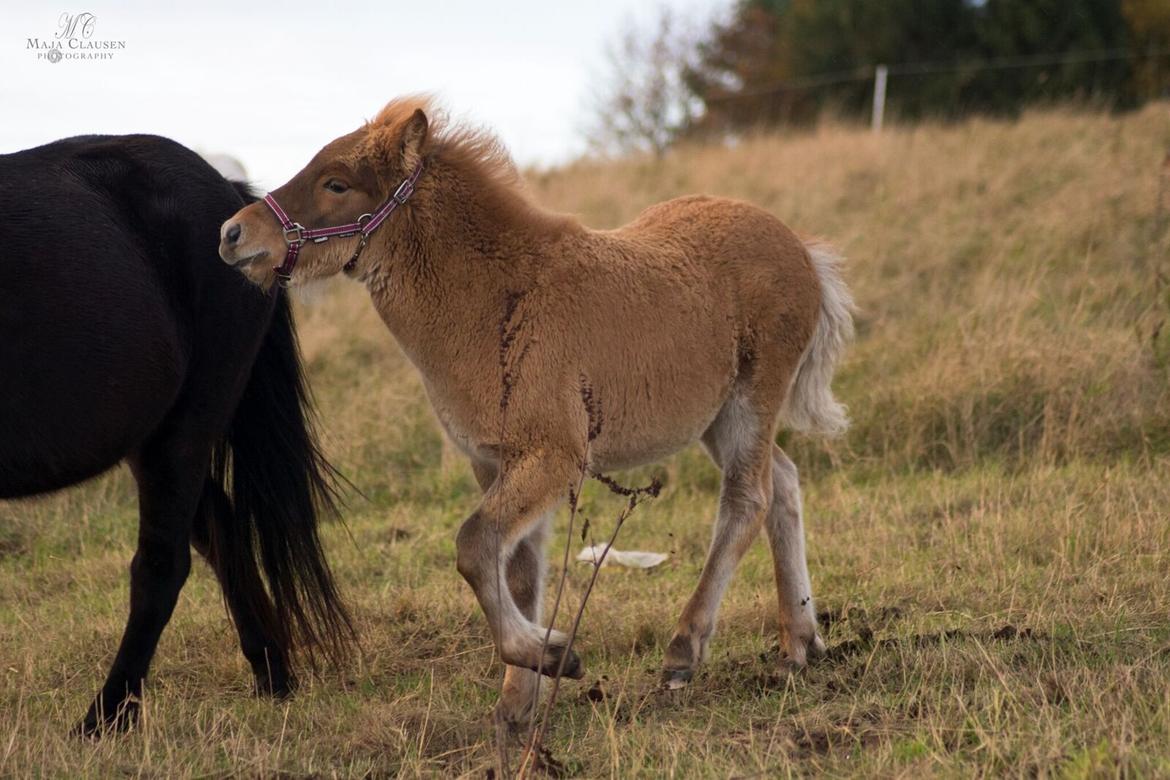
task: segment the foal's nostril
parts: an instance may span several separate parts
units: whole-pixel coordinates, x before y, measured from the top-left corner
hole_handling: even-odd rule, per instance
[[[239,240],[242,230],[240,223],[235,223],[228,228],[225,234],[225,237],[228,243],[234,244]]]

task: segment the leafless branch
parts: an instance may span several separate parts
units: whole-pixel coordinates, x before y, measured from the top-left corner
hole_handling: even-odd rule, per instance
[[[615,44],[607,49],[606,74],[600,79],[602,86],[594,96],[592,109],[593,123],[586,134],[592,146],[602,152],[650,151],[661,158],[672,143],[688,128],[701,112],[702,105],[689,89],[685,78],[696,50],[695,35],[665,6],[659,13],[652,29],[643,29],[631,23]]]

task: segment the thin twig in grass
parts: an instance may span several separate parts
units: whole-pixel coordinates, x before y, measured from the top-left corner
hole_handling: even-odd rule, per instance
[[[1160,238],[1165,228],[1167,208],[1165,202],[1170,183],[1170,149],[1167,149],[1160,169],[1159,182],[1156,201],[1154,226],[1156,238]]]
[[[593,563],[593,571],[583,594],[566,642],[553,682],[552,688],[541,717],[534,722],[530,738],[525,750],[518,777],[523,778],[531,768],[541,748],[548,721],[557,697],[565,666],[577,634],[587,604],[607,555],[612,548],[624,523],[641,501],[648,497],[656,496],[661,488],[656,478],[648,487],[636,489],[630,496],[627,505],[617,517],[614,529],[601,553]],[[572,544],[570,533],[566,545]]]
[[[608,476],[591,471],[591,476],[613,492],[628,499],[625,507],[619,514],[606,545],[593,563],[593,572],[578,605],[564,650],[557,666],[557,674],[552,677],[552,689],[541,716],[532,722],[532,727],[517,776],[522,779],[534,768],[543,754],[544,734],[548,727],[552,706],[556,704],[562,678],[583,616],[603,565],[627,519],[643,500],[659,496],[662,485],[656,477],[647,485],[642,488],[628,488]],[[573,541],[571,526],[565,541],[566,551]],[[567,572],[567,566],[560,576],[563,585]]]
[[[570,557],[571,541],[573,534],[573,527],[577,512],[580,493],[586,474],[586,469],[583,462],[578,479],[575,485],[569,487],[569,514],[566,544],[564,550],[561,575],[559,579],[552,613],[546,621],[546,629],[542,642],[540,657],[543,660],[559,610],[562,599],[567,576]],[[538,672],[532,698],[532,711],[536,711],[539,705],[539,699],[542,675]],[[588,447],[586,453],[586,462],[588,453]]]
[[[600,435],[603,419],[591,384],[585,374],[579,376],[579,392],[587,417],[587,426],[583,452],[576,483],[569,486],[569,513],[567,539],[557,591],[551,616],[547,621],[547,626],[541,648],[541,658],[543,659],[560,606],[567,577],[574,523],[577,515],[579,498],[587,474],[592,442]],[[533,708],[538,707],[540,684],[539,674],[533,697]],[[588,527],[587,519],[584,528]]]
[[[587,417],[586,435],[576,484],[569,487],[569,510],[568,525],[561,572],[551,615],[546,620],[546,630],[540,650],[540,657],[543,661],[559,611],[567,578],[573,534],[573,528],[578,510],[580,493],[587,475],[591,444],[601,432],[602,418],[591,384],[583,373],[579,378],[579,392]],[[532,713],[538,710],[542,676],[538,671],[532,698]],[[529,735],[529,744],[531,744],[535,730],[535,719]]]

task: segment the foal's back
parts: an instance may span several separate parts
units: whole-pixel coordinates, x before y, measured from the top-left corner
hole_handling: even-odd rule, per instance
[[[635,220],[616,230],[581,232],[588,251],[581,252],[572,245],[559,261],[578,275],[583,285],[640,305],[618,312],[652,324],[653,331],[687,323],[663,316],[661,309],[676,303],[686,309],[691,326],[709,323],[721,333],[730,313],[732,330],[764,326],[763,320],[781,317],[803,349],[815,323],[819,306],[819,281],[804,242],[777,218],[752,204],[727,198],[693,195],[662,202],[645,209]],[[611,311],[601,318],[612,322]]]
[[[803,264],[803,242],[783,222],[764,209],[748,202],[730,198],[706,195],[687,195],[648,206],[632,221],[614,230],[589,232],[601,236],[611,236],[633,244],[653,243],[682,249],[691,255],[703,257],[715,262],[774,259],[780,260],[783,254]],[[654,257],[644,256],[636,260],[643,264],[656,264]],[[724,251],[732,247],[739,251],[729,252]]]

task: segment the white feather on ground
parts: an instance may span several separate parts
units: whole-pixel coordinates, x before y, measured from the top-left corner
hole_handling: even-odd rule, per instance
[[[614,549],[610,549],[601,565],[614,564],[630,568],[647,569],[657,566],[668,558],[668,554],[642,551],[625,551]],[[605,549],[605,545],[594,545],[582,549],[575,559],[579,562],[594,564],[600,560]]]

